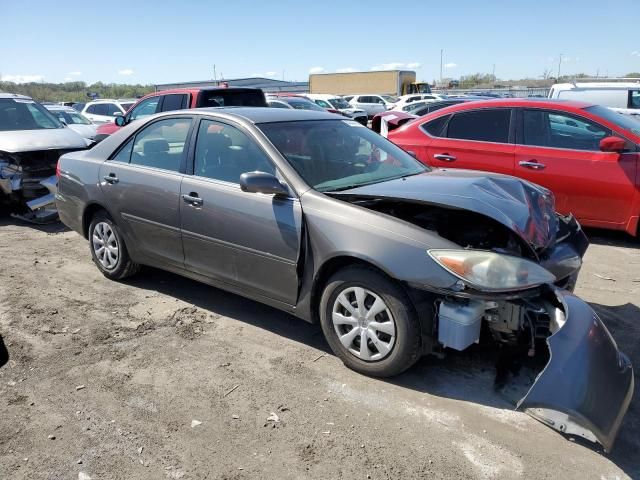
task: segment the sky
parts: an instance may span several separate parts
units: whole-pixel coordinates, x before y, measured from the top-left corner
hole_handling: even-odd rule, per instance
[[[306,82],[310,73],[400,68],[415,70],[419,80],[432,81],[440,77],[440,53],[443,49],[443,77],[455,78],[474,73],[494,73],[499,79],[539,78],[547,71],[556,76],[559,58],[562,53],[561,74],[584,73],[614,76],[640,71],[640,39],[634,26],[638,0],[491,1],[417,2],[344,0],[200,1],[189,0],[144,2],[112,0],[104,2],[33,0],[0,0],[2,18],[0,33],[0,79],[7,81],[72,81],[149,84],[204,80],[216,78],[259,76]]]

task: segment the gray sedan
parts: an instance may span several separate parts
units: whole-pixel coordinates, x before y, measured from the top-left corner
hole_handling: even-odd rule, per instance
[[[57,201],[61,221],[87,238],[94,263],[107,278],[121,280],[137,272],[142,264],[162,268],[277,307],[310,322],[319,322],[332,351],[349,367],[364,374],[384,377],[400,374],[425,354],[443,354],[449,349],[464,350],[481,339],[505,352],[495,379],[502,385],[510,372],[509,358],[540,356],[549,362],[517,407],[561,432],[586,437],[610,450],[633,393],[633,374],[630,363],[592,309],[572,293],[588,243],[575,219],[556,215],[553,194],[539,186],[511,177],[460,170],[432,170],[361,124],[325,113],[285,109],[228,108],[188,110],[157,115],[125,127],[89,151],[66,154],[60,159]]]

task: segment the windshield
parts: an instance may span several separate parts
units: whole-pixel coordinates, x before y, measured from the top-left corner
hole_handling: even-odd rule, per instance
[[[346,109],[351,108],[347,101],[346,101],[342,98],[331,98],[333,99],[329,99],[329,101],[333,106],[334,108],[339,109]]]
[[[321,107],[310,101],[299,99],[294,99],[288,98],[290,99],[286,99],[286,102],[295,109],[308,110],[321,111],[325,111],[325,109]]]
[[[58,119],[43,107],[31,99],[10,98],[0,99],[0,131],[10,131],[64,128]]]
[[[623,129],[630,131],[634,134],[640,136],[640,121],[631,116],[619,113],[606,107],[598,105],[587,107],[584,109],[591,113],[599,116]]]
[[[382,98],[386,101],[390,103],[395,103],[399,101],[399,98],[394,96],[386,95],[381,95]]]
[[[349,120],[314,120],[309,121],[267,123],[258,126],[304,180],[315,189],[322,192],[342,190],[417,174],[428,171],[426,167],[395,145],[357,122]]]
[[[60,110],[52,110],[52,113],[57,116],[58,119],[65,122],[68,125],[74,124],[78,124],[87,125],[92,123],[88,119],[79,113],[74,111]]]

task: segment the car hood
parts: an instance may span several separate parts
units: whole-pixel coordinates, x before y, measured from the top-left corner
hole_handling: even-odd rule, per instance
[[[553,194],[542,187],[514,177],[459,169],[435,169],[425,173],[337,192],[335,196],[356,196],[372,198],[387,198],[463,209],[481,214],[494,219],[512,230],[536,250],[542,250],[554,242],[558,228],[558,222]]]
[[[96,125],[92,124],[72,124],[67,127],[76,132],[80,135],[85,138],[92,139],[96,136]]]
[[[98,126],[97,127],[97,134],[106,135],[110,135],[119,130],[122,127],[120,127],[114,123],[105,123]]]
[[[15,153],[39,150],[60,149],[85,149],[88,145],[87,141],[76,132],[69,128],[59,128],[57,129],[21,130],[17,131],[0,131],[0,151],[4,151],[10,153]]]
[[[345,113],[352,114],[358,113],[365,114],[367,113],[363,110],[355,108],[347,108],[345,109],[340,109],[340,111]]]

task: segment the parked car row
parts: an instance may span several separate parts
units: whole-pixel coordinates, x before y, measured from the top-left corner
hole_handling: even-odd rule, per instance
[[[542,102],[537,106],[495,100],[463,103],[435,112],[397,129],[389,135],[407,150],[412,149],[423,162],[354,120],[309,108],[203,108],[164,112],[130,123],[88,151],[63,154],[58,164],[59,185],[57,200],[61,221],[87,239],[92,260],[104,276],[117,281],[135,274],[142,264],[165,269],[279,308],[310,322],[319,322],[328,344],[345,365],[364,374],[382,377],[397,375],[413,365],[423,355],[466,349],[477,342],[486,342],[507,358],[538,356],[548,362],[517,407],[558,431],[601,443],[610,451],[633,394],[633,368],[591,307],[570,292],[574,289],[588,242],[578,222],[570,215],[557,214],[553,193],[541,186],[510,176],[424,165],[434,157],[475,166],[474,159],[505,168],[514,159],[517,138],[533,139],[534,147],[548,153],[539,143],[548,138],[561,143],[566,133],[582,128],[584,135],[572,139],[571,152],[598,142],[606,147],[596,162],[631,164],[614,134],[638,140],[611,120],[603,121],[604,132],[588,129],[603,112],[572,104],[571,119],[589,118],[590,125],[570,124],[552,116],[554,102]],[[522,132],[533,121],[545,128]],[[281,97],[290,102],[301,101],[294,97]]]

